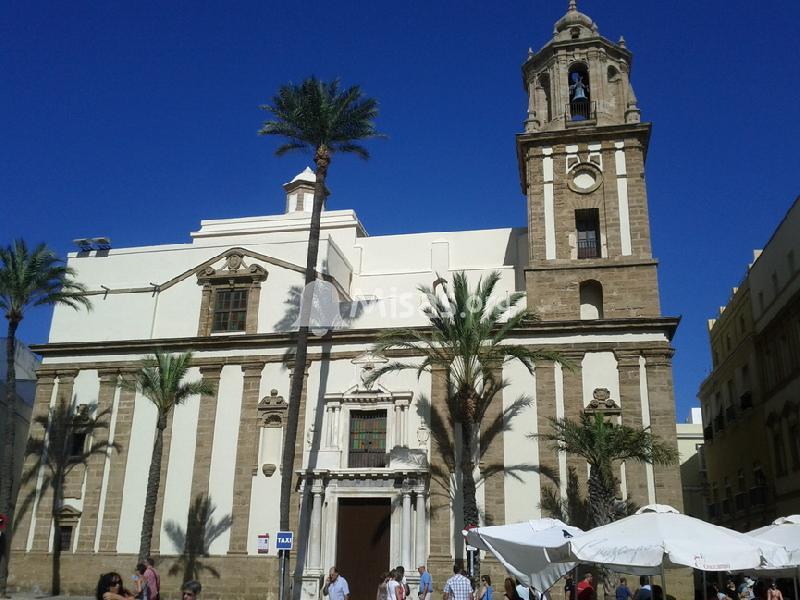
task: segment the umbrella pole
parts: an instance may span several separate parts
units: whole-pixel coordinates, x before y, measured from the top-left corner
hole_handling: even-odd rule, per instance
[[[799,570],[795,572],[794,578],[793,576],[794,592],[794,598],[796,599],[800,598],[800,596],[798,596],[798,571],[800,571],[800,569],[797,569]]]
[[[702,574],[702,598],[705,600],[707,599],[707,588],[706,573],[703,569]]]
[[[664,598],[664,600],[668,600],[668,596],[666,578],[666,570],[664,564],[664,559],[662,554],[661,572],[661,576]]]

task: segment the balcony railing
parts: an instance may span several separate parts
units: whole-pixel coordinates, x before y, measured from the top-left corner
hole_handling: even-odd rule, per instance
[[[348,457],[348,468],[380,468],[388,466],[388,461],[389,455],[384,452],[360,452],[351,450]]]
[[[578,239],[578,259],[592,258],[596,258],[600,257],[599,241],[596,239]]]
[[[570,103],[565,106],[565,121],[573,123],[587,121],[596,121],[596,103],[582,100],[578,100]]]
[[[742,410],[746,410],[752,408],[753,402],[752,393],[748,391],[741,395],[740,400],[740,405]]]
[[[735,504],[737,512],[744,512],[747,508],[747,502],[748,496],[747,492],[740,492],[735,495]]]

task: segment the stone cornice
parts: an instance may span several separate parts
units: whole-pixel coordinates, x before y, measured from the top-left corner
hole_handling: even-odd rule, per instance
[[[158,349],[166,351],[192,351],[196,352],[220,350],[284,349],[296,345],[296,333],[270,333],[272,334],[220,335],[205,337],[189,337],[86,342],[66,342],[36,345],[31,345],[31,350],[45,357],[71,357],[85,355],[122,354],[146,354]],[[540,321],[527,324],[514,330],[512,337],[532,337],[586,334],[612,334],[658,332],[666,335],[671,340],[680,321],[680,317],[641,317],[616,319]],[[332,332],[320,338],[309,337],[309,348],[332,344],[373,344],[383,329],[353,329]],[[284,362],[285,356],[250,356],[248,361]],[[225,357],[194,362],[198,365],[231,364]],[[67,371],[65,365],[45,364],[40,367],[40,371]],[[128,365],[122,360],[120,369]]]

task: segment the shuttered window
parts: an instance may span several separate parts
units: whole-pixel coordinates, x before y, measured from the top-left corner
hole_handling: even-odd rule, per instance
[[[385,467],[388,463],[388,458],[386,452],[386,410],[377,411],[350,411],[350,428],[348,466],[352,468],[379,467]]]

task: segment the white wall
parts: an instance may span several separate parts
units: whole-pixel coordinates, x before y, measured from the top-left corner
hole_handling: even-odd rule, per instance
[[[598,388],[605,388],[609,390],[611,399],[620,404],[619,377],[617,369],[617,362],[613,352],[592,352],[585,354],[581,364],[582,372],[583,396],[584,407],[590,403],[593,397],[593,391]]]
[[[503,369],[503,377],[511,383],[503,392],[503,409],[507,409],[519,398],[528,396],[532,401],[530,405],[522,409],[514,420],[510,422],[510,430],[504,433],[504,461],[506,465],[526,465],[537,466],[539,462],[539,454],[538,441],[529,435],[538,433],[535,376],[529,373],[526,367],[517,361],[505,365]],[[541,500],[540,475],[535,471],[520,470],[504,474],[505,508],[505,523],[511,523],[540,518],[542,513],[539,505]]]

